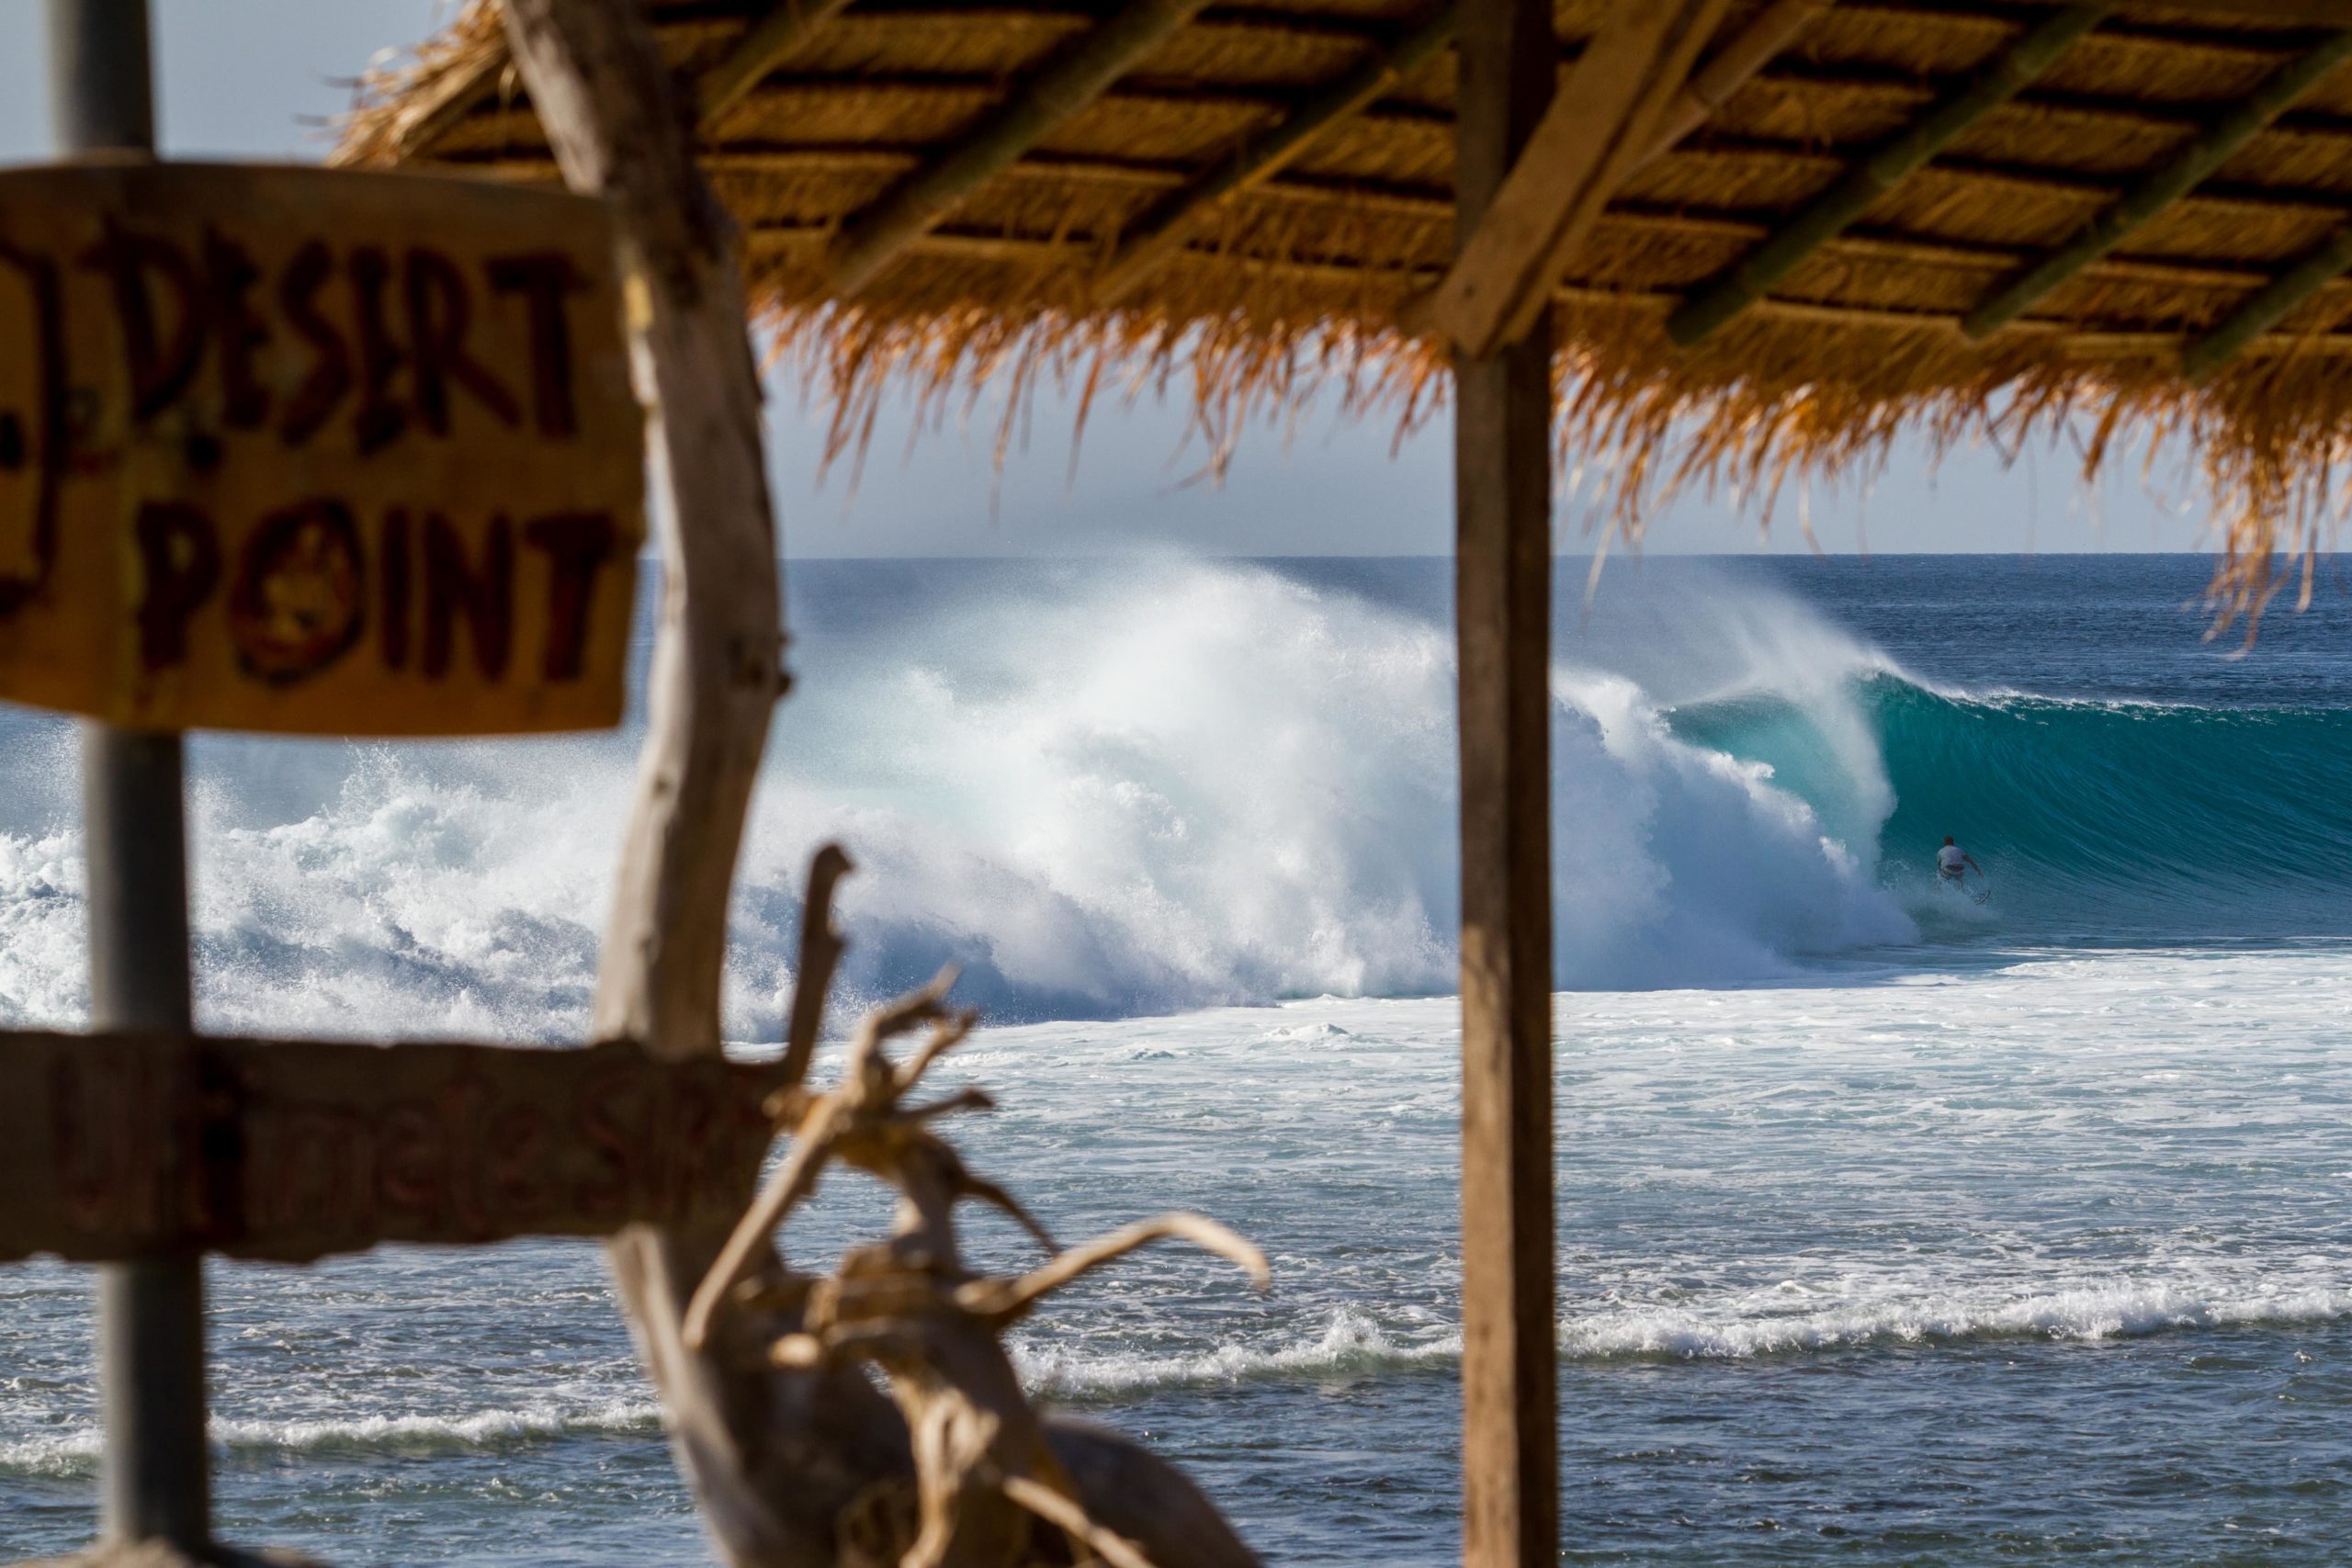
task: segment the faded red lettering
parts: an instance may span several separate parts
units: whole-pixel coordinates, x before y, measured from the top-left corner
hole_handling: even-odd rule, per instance
[[[333,254],[322,242],[311,241],[301,247],[288,263],[278,288],[279,306],[297,333],[314,351],[311,369],[285,407],[279,430],[286,444],[303,445],[324,425],[351,388],[353,378],[348,347],[335,327],[318,309],[318,294],[334,272]]]
[[[353,249],[347,265],[353,287],[359,353],[360,400],[353,420],[358,452],[364,455],[376,451],[398,437],[406,427],[407,411],[390,395],[391,381],[406,357],[400,353],[387,327],[385,293],[391,276],[391,265],[380,247],[363,246]]]
[[[422,247],[407,253],[403,278],[413,366],[413,403],[420,423],[434,434],[447,436],[450,429],[448,385],[452,380],[468,390],[503,424],[518,424],[521,413],[514,395],[468,352],[465,342],[472,313],[464,275],[445,255]]]
[[[576,1128],[594,1148],[609,1174],[606,1179],[584,1184],[573,1196],[580,1206],[603,1220],[628,1219],[635,1196],[642,1184],[640,1166],[647,1141],[641,1130],[626,1125],[616,1113],[616,1102],[628,1097],[637,1085],[638,1075],[622,1068],[600,1075],[583,1087],[575,1102]]]
[[[209,302],[217,348],[225,424],[236,429],[259,429],[266,421],[271,396],[254,371],[254,351],[269,343],[269,332],[248,300],[248,295],[263,276],[248,253],[208,224],[204,240]]]
[[[84,265],[105,274],[111,284],[132,393],[132,413],[143,422],[175,401],[198,370],[203,350],[206,324],[196,267],[179,246],[165,239],[124,231],[108,219],[101,241],[82,256]],[[160,330],[151,284],[160,284],[170,298],[168,331]]]
[[[410,515],[405,509],[396,508],[388,511],[382,525],[379,563],[380,647],[384,667],[396,671],[407,667],[411,632],[413,567]]]
[[[503,294],[522,294],[527,310],[531,347],[535,418],[541,434],[567,439],[578,432],[573,393],[573,367],[566,296],[585,287],[585,281],[564,253],[549,252],[492,258],[485,267],[493,288]]]
[[[254,1147],[245,1184],[247,1212],[254,1234],[280,1240],[284,1233],[307,1231],[337,1239],[355,1235],[372,1237],[375,1221],[374,1139],[363,1117],[351,1111],[332,1108],[288,1107],[256,1118]]]
[[[212,522],[199,508],[183,502],[151,502],[141,503],[133,525],[141,581],[136,613],[141,669],[152,671],[178,665],[187,660],[187,623],[217,587],[221,569],[220,552]]]
[[[40,424],[36,436],[39,469],[32,509],[30,572],[0,575],[0,617],[15,613],[41,592],[55,563],[62,487],[70,458],[68,386],[62,282],[54,261],[0,243],[0,265],[15,269],[25,281],[34,329],[40,384]],[[21,419],[12,412],[0,415],[0,431],[9,450],[0,455],[8,469],[22,467],[28,440]]]
[[[338,502],[322,497],[280,509],[265,516],[243,547],[228,605],[228,626],[243,671],[273,685],[290,685],[334,664],[359,640],[366,620],[365,570],[357,532],[349,510]]]
[[[429,1225],[439,1219],[445,1201],[447,1156],[436,1117],[418,1106],[401,1105],[391,1109],[380,1118],[377,1183],[382,1207]]]
[[[511,1226],[521,1227],[547,1210],[551,1196],[542,1176],[536,1173],[547,1149],[547,1117],[534,1105],[521,1104],[507,1108],[490,1122],[488,1138],[489,1186],[491,1198]]]
[[[477,668],[486,680],[501,680],[510,660],[513,624],[513,530],[505,515],[493,517],[485,532],[479,568],[468,562],[463,539],[440,513],[427,513],[424,518],[424,626],[420,665],[422,673],[430,678],[445,677],[453,664],[455,627],[461,615],[469,631]]]
[[[549,561],[548,621],[541,673],[549,682],[576,681],[583,671],[595,578],[614,552],[616,533],[608,514],[602,513],[562,513],[532,520],[523,528],[526,543],[547,553]]]

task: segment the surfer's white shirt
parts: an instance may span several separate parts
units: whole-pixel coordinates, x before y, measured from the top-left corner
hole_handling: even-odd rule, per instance
[[[1946,844],[1939,849],[1937,855],[1937,862],[1940,872],[1946,874],[1958,875],[1962,871],[1965,859],[1963,852],[1957,845]]]

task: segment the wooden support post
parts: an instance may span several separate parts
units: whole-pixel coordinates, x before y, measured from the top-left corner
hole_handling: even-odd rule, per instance
[[[2190,381],[2205,380],[2330,282],[2352,269],[2352,226],[2339,231],[2296,263],[2294,266],[2245,301],[2230,317],[2184,347],[2181,369]]]
[[[779,62],[804,43],[818,28],[845,9],[852,0],[777,0],[768,14],[752,28],[726,58],[702,74],[696,84],[698,124],[707,130],[753,88]]]
[[[1723,327],[1859,219],[1878,198],[1919,168],[1965,130],[2005,103],[2054,62],[2113,8],[2105,3],[2073,6],[2054,13],[2022,35],[1963,87],[1937,103],[1925,115],[1852,169],[1741,261],[1691,296],[1668,321],[1668,334],[1678,346],[1690,347]]]
[[[1211,172],[1176,192],[1128,228],[1092,288],[1095,303],[1110,306],[1125,299],[1181,248],[1213,210],[1227,197],[1258,186],[1291,164],[1317,137],[1336,124],[1362,111],[1440,53],[1454,34],[1457,6],[1449,0],[1407,33],[1309,97],[1278,123],[1252,136]]]
[[[1467,1568],[1532,1568],[1556,1560],[1558,1527],[1552,1112],[1549,657],[1551,558],[1552,343],[1547,311],[1527,335],[1485,357],[1455,357],[1456,577],[1461,788],[1463,1076],[1464,1551]],[[1464,0],[1459,39],[1457,241],[1466,241],[1534,131],[1555,92],[1550,0]]]
[[[1981,339],[1999,330],[2186,195],[2294,102],[2352,56],[2352,32],[2341,33],[2281,67],[2251,94],[2207,129],[2168,164],[2143,178],[2065,244],[2021,271],[1963,317],[1962,329],[1968,337]]]
[[[939,221],[958,201],[1037,143],[1057,125],[1095,100],[1135,62],[1202,10],[1207,0],[1128,0],[1109,18],[1055,57],[956,145],[850,219],[827,253],[827,275],[834,294],[853,296],[908,243]]]
[[[657,508],[665,577],[639,787],[600,970],[594,1024],[600,1037],[636,1037],[667,1056],[719,1053],[719,986],[734,862],[774,705],[783,688],[777,551],[761,444],[760,393],[732,227],[702,179],[670,79],[636,0],[506,0],[508,39],[569,185],[611,201],[632,282],[634,355],[640,395],[654,414],[648,439],[668,504]],[[726,1235],[636,1228],[608,1244],[617,1288],[713,1538],[728,1562],[770,1568],[828,1568],[835,1560],[833,1531],[842,1509],[872,1480],[907,1469],[905,1432],[884,1399],[855,1372],[743,1374],[753,1349],[727,1337],[702,1355],[684,1347],[681,1314]]]

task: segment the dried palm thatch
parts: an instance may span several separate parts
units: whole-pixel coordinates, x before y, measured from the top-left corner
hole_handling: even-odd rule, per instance
[[[2352,0],[2132,0],[2072,9],[2041,0],[1729,0],[1655,152],[1623,174],[1553,296],[1562,443],[1625,529],[1679,489],[1726,489],[1766,509],[1789,479],[1872,473],[1906,429],[1939,455],[1960,444],[2072,439],[2093,472],[2129,437],[2196,457],[2224,525],[2221,608],[2256,615],[2346,500],[2336,485],[2352,393],[2352,69],[2345,69]],[[1335,392],[1344,411],[1414,426],[1445,397],[1445,345],[1400,326],[1453,259],[1452,6],[1430,0],[1016,0],[983,6],[881,0],[645,0],[667,59],[695,89],[707,170],[745,231],[754,300],[780,344],[832,402],[835,453],[860,447],[890,386],[912,387],[934,415],[1001,383],[1009,433],[1042,381],[1096,395],[1177,388],[1217,461],[1245,425]],[[523,181],[556,178],[545,141],[504,62],[493,0],[474,0],[414,61],[369,80],[337,155],[347,164],[425,163]],[[1559,0],[1555,21],[1565,64],[1591,44],[1611,0]],[[1984,83],[2046,42],[1997,94]]]

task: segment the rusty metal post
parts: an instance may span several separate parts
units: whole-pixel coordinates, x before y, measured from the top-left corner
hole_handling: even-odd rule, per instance
[[[142,733],[91,722],[84,731],[85,807],[93,1028],[183,1034],[191,1025],[182,743],[177,734]],[[106,1438],[102,1506],[104,1535],[117,1542],[158,1540],[197,1556],[210,1551],[201,1260],[193,1254],[106,1266],[100,1269],[98,1329]],[[154,144],[149,19],[146,0],[48,0],[54,138],[63,157],[109,150],[152,154]]]

